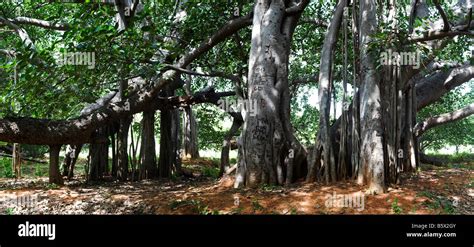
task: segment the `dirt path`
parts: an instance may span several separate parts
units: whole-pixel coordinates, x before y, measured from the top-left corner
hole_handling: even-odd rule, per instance
[[[0,213],[5,214],[474,214],[474,171],[470,169],[428,169],[405,178],[402,186],[389,189],[387,194],[371,196],[362,194],[363,188],[352,182],[342,182],[329,186],[321,184],[296,184],[290,187],[264,187],[257,189],[232,189],[232,178],[226,178],[219,181],[204,179],[171,182],[159,181],[148,181],[124,183],[111,182],[92,185],[87,185],[77,181],[67,182],[65,186],[56,188],[47,184],[46,178],[38,179],[24,179],[17,181],[10,179],[0,179]],[[32,199],[31,205],[15,206],[10,204],[14,198]]]

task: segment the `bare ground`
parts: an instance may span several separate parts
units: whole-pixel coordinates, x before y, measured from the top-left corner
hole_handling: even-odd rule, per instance
[[[467,168],[441,168],[429,167],[418,173],[404,176],[402,185],[389,188],[388,193],[380,195],[366,195],[362,193],[364,204],[328,204],[328,198],[336,198],[341,195],[350,195],[364,191],[364,187],[358,185],[352,181],[342,182],[333,185],[297,183],[289,187],[267,186],[254,189],[233,189],[233,179],[228,177],[217,180],[203,177],[178,181],[147,181],[120,183],[116,182],[106,182],[94,184],[85,184],[81,180],[68,181],[64,186],[56,187],[47,184],[47,178],[25,179],[0,179],[0,199],[4,199],[0,206],[0,214],[474,214],[474,170]],[[11,205],[11,198],[33,198],[31,205]]]

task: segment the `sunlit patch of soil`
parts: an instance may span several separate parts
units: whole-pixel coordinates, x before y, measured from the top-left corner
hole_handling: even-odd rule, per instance
[[[233,189],[233,177],[225,177],[218,180],[208,178],[186,179],[179,181],[146,181],[121,183],[117,182],[85,184],[80,181],[66,182],[65,186],[51,187],[45,178],[20,180],[0,179],[0,198],[16,196],[32,196],[36,200],[30,205],[15,206],[0,204],[0,213],[25,214],[287,214],[397,214],[473,214],[473,185],[474,171],[470,169],[437,169],[429,168],[418,173],[403,176],[401,185],[388,188],[387,193],[378,195],[366,195],[363,187],[352,181],[343,181],[330,185],[318,183],[298,183],[288,187],[274,186],[264,186],[254,189]],[[344,199],[352,198],[350,203]],[[204,165],[213,166],[209,163]]]

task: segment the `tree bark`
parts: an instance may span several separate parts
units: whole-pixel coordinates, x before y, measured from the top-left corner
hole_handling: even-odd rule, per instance
[[[107,127],[98,129],[95,134],[94,138],[95,142],[91,143],[89,147],[88,170],[87,181],[98,181],[102,179],[106,173],[107,168],[108,164],[108,150]]]
[[[165,110],[160,112],[160,151],[158,167],[159,169],[159,178],[171,178],[171,171],[173,162],[175,159],[174,154],[175,156],[175,151],[173,147],[171,126],[172,124],[172,112],[169,110]]]
[[[12,161],[12,165],[13,173],[16,179],[22,178],[21,177],[21,162],[22,164],[21,155],[21,151],[20,144],[16,143],[13,144]]]
[[[156,161],[155,140],[155,134],[154,130],[155,120],[155,111],[148,111],[143,113],[142,130],[141,155],[142,156],[140,164],[140,168],[139,179],[152,179],[157,177],[158,173],[158,169]]]
[[[231,143],[232,137],[234,137],[243,123],[243,120],[241,114],[239,113],[234,112],[234,114],[230,114],[233,116],[233,121],[232,125],[230,129],[227,133],[224,139],[224,141],[221,152],[221,162],[220,167],[219,176],[222,176],[226,170],[230,167],[229,154],[229,152],[231,148]]]
[[[60,145],[56,145],[54,146],[50,146],[49,159],[50,157],[49,172],[49,183],[54,184],[61,185],[63,184],[63,180],[60,172],[59,165],[59,155],[61,147]]]
[[[174,157],[172,171],[176,176],[180,176],[182,173],[182,168],[181,164],[182,156],[182,140],[180,135],[182,132],[180,119],[181,119],[180,115],[181,111],[179,109],[176,109],[172,110],[172,120],[171,124],[172,144],[174,152]]]
[[[184,115],[184,158],[190,159],[199,158],[199,153],[197,135],[197,125],[196,121],[195,116],[191,107],[185,107],[184,110],[185,110]]]
[[[83,145],[68,145],[66,150],[64,162],[63,160],[63,176],[67,176],[69,180],[70,179],[75,176],[74,175],[74,169]]]
[[[459,120],[463,119],[473,114],[474,114],[474,103],[465,107],[452,112],[447,113],[432,117],[426,119],[421,122],[418,123],[415,127],[415,134],[418,138],[422,136],[426,131],[432,128]]]
[[[121,181],[125,181],[128,179],[129,171],[128,154],[127,150],[128,144],[128,134],[131,122],[132,122],[132,116],[127,116],[120,119],[119,124],[117,135],[117,179]],[[126,97],[126,93],[128,86],[128,82],[126,79],[122,79],[119,83],[120,83],[119,88],[119,95],[122,102]]]
[[[129,172],[128,153],[127,149],[128,145],[128,134],[131,122],[131,118],[125,118],[120,120],[118,133],[117,134],[117,179],[121,181],[126,181],[128,178]]]
[[[292,36],[301,12],[291,15],[287,15],[285,10],[291,4],[296,5],[295,1],[288,1],[288,6],[281,0],[263,1],[259,0],[255,2],[251,48],[249,62],[248,100],[250,105],[256,106],[255,109],[246,109],[241,141],[242,143],[240,152],[241,157],[234,186],[239,187],[245,186],[254,187],[263,184],[281,184],[291,182],[294,178],[293,173],[302,162],[300,157],[304,150],[293,135],[289,115],[288,63],[291,41]],[[301,2],[303,9],[307,5],[308,1]]]
[[[375,0],[360,1],[360,22],[361,76],[361,111],[360,115],[361,129],[361,148],[360,164],[362,171],[362,177],[358,178],[359,182],[369,185],[368,193],[384,193],[386,189],[384,174],[384,159],[383,142],[382,138],[383,134],[382,120],[381,93],[379,82],[375,68],[375,63],[369,52],[369,46],[372,41],[372,36],[376,31],[377,24],[376,11],[376,4]]]
[[[319,127],[318,138],[316,141],[316,148],[322,148],[322,151],[314,149],[316,156],[316,160],[321,160],[324,171],[324,178],[326,183],[335,182],[336,178],[336,166],[334,154],[334,150],[332,149],[333,143],[331,143],[330,130],[330,114],[331,96],[330,92],[332,85],[332,63],[334,55],[334,50],[337,43],[337,35],[341,25],[344,9],[347,4],[347,0],[341,0],[338,4],[328,29],[324,42],[321,53],[318,96],[320,113],[319,120]]]
[[[159,178],[171,178],[173,168],[180,168],[180,164],[176,164],[178,158],[179,158],[178,154],[177,145],[178,134],[179,127],[177,126],[179,123],[179,115],[176,115],[178,110],[176,109],[163,109],[160,113],[160,152],[158,165],[159,173]],[[174,96],[176,88],[169,86],[162,92],[161,97],[170,97]]]

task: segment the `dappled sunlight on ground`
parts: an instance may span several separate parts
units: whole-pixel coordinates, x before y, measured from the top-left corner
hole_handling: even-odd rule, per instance
[[[387,194],[373,195],[364,195],[364,188],[352,181],[342,181],[332,185],[298,183],[287,187],[277,186],[263,186],[257,189],[233,189],[233,177],[226,177],[219,180],[208,178],[186,179],[179,181],[147,181],[120,183],[114,182],[87,184],[77,181],[66,182],[65,186],[58,187],[47,184],[47,179],[22,179],[17,181],[10,179],[0,179],[0,198],[7,196],[34,196],[36,200],[32,206],[15,207],[10,209],[0,207],[1,213],[28,214],[473,214],[474,194],[472,187],[474,175],[473,169],[458,168],[454,169],[433,169],[429,168],[416,174],[403,175],[401,185],[388,188]]]

